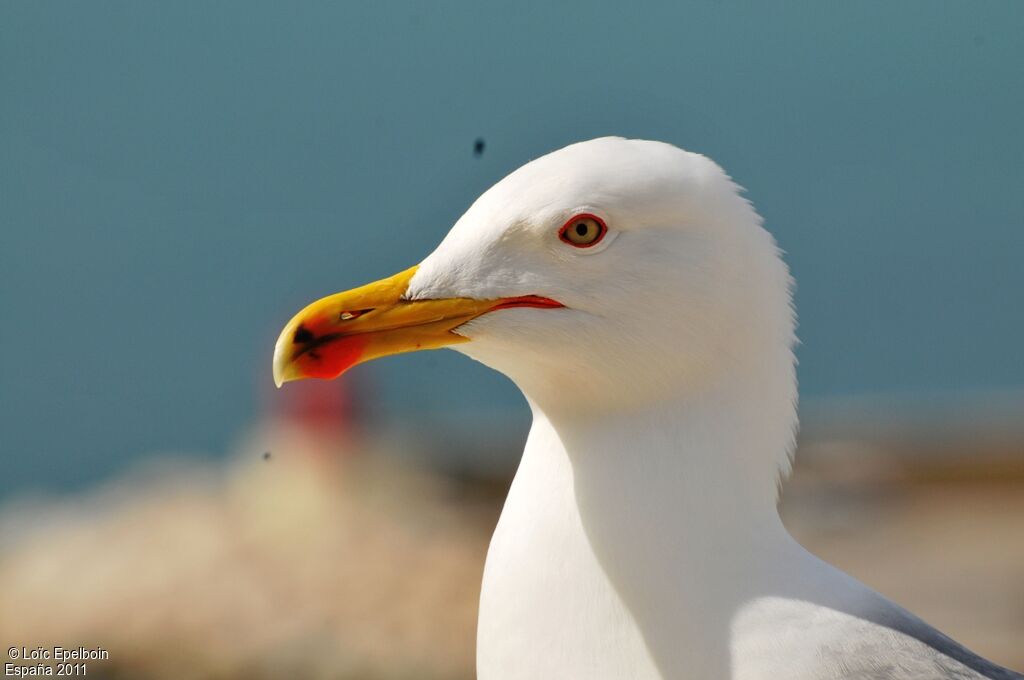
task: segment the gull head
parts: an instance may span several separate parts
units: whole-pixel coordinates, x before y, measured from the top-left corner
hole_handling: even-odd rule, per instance
[[[460,218],[443,241],[420,264],[387,279],[318,300],[301,311],[284,328],[275,348],[274,373],[277,384],[306,377],[333,378],[355,365],[387,354],[444,347],[454,348],[509,376],[544,412],[599,417],[609,412],[646,407],[651,401],[677,395],[698,395],[741,380],[793,382],[793,320],[788,272],[770,235],[734,182],[710,159],[661,142],[603,138],[571,145],[526,164],[485,192]]]

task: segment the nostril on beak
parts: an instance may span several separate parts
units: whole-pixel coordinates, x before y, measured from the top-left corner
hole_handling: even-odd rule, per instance
[[[348,321],[356,319],[365,314],[374,310],[376,308],[368,308],[366,309],[355,310],[345,311],[341,312],[339,319],[342,321]]]
[[[293,337],[293,344],[306,344],[314,340],[315,336],[310,330],[301,325],[300,324]]]

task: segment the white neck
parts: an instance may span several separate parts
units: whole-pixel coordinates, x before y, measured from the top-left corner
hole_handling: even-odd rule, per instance
[[[551,419],[535,404],[533,429],[489,553],[482,598],[479,641],[480,677],[521,677],[506,670],[554,637],[563,643],[547,653],[543,667],[525,667],[522,677],[550,675],[554,656],[563,655],[567,672],[594,663],[592,677],[677,677],[683,667],[701,677],[728,677],[730,625],[737,610],[753,598],[774,592],[808,556],[787,534],[776,512],[775,478],[791,437],[793,402],[775,388],[784,382],[760,381],[764,391],[726,387],[664,402],[651,409],[595,419],[561,416]],[[777,412],[781,396],[791,416]]]

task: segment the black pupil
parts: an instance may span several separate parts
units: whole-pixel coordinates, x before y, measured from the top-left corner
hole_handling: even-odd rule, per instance
[[[577,234],[582,237],[588,234],[589,228],[587,224],[583,222],[578,222],[575,229]]]

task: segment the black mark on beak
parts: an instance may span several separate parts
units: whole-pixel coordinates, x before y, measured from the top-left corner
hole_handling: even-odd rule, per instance
[[[293,344],[307,344],[313,341],[315,337],[313,333],[308,329],[301,325],[300,324],[293,337]]]

